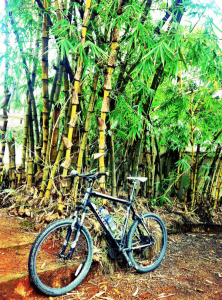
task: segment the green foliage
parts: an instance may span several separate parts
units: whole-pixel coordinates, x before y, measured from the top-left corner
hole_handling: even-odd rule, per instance
[[[111,52],[110,46],[112,41],[114,28],[117,24],[120,31],[114,71],[111,79],[112,91],[110,97],[110,111],[107,117],[107,123],[111,118],[115,121],[108,131],[109,136],[114,135],[115,143],[116,159],[118,163],[125,152],[124,146],[129,139],[130,143],[142,139],[141,147],[154,148],[159,147],[161,153],[167,150],[178,152],[191,147],[191,117],[190,106],[193,110],[194,143],[206,147],[211,145],[210,150],[214,149],[213,136],[221,127],[221,99],[215,96],[215,92],[221,89],[222,54],[219,40],[216,33],[220,28],[214,21],[213,15],[221,16],[221,12],[213,1],[205,3],[182,0],[176,7],[168,7],[168,1],[153,1],[152,6],[148,7],[148,1],[142,1],[131,0],[126,2],[121,15],[117,14],[119,1],[115,0],[107,1],[103,0],[97,1],[93,0],[84,47],[81,42],[82,20],[84,7],[73,1],[73,14],[70,21],[69,14],[70,7],[61,11],[62,19],[57,21],[55,8],[52,1],[47,12],[50,17],[52,24],[49,29],[49,86],[50,90],[54,76],[55,58],[60,52],[62,59],[67,58],[74,74],[79,55],[83,61],[83,88],[80,106],[81,114],[81,126],[84,126],[93,84],[93,75],[96,68],[100,70],[94,113],[91,118],[89,136],[89,145],[93,144],[98,136],[98,130],[96,116],[100,114],[102,103],[104,79],[107,66],[107,60]],[[30,1],[10,0],[6,9],[10,14],[5,14],[0,22],[0,28],[3,32],[9,30],[10,39],[8,52],[0,55],[0,63],[9,62],[9,72],[3,83],[13,92],[9,104],[8,108],[18,109],[27,105],[27,80],[24,68],[24,56],[27,62],[29,75],[31,75],[34,53],[34,46],[39,13],[42,14],[42,9],[37,6],[31,7]],[[173,163],[176,169],[170,171],[167,178],[157,184],[163,192],[167,190],[172,181],[177,180],[176,168],[187,174],[190,170],[190,158],[187,154]],[[38,116],[42,111],[42,77],[41,56],[33,61],[37,66],[35,87],[34,86]],[[65,106],[64,92],[62,88],[58,102]],[[14,44],[14,34],[16,30],[19,36],[19,44]],[[166,195],[159,199],[159,202],[170,201]],[[151,145],[150,137],[155,138],[158,145]],[[60,133],[64,125],[64,116],[61,116]],[[11,24],[10,13],[13,18],[15,25]],[[23,51],[19,53],[18,46],[22,47]],[[208,173],[204,169],[199,175]],[[164,15],[169,17],[165,24]],[[180,23],[180,15],[185,21]],[[190,99],[193,92],[193,100]],[[18,138],[23,134],[19,133]]]

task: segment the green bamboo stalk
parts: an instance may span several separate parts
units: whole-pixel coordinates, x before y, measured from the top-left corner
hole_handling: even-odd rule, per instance
[[[54,103],[56,104],[54,108],[53,115],[53,128],[52,137],[50,157],[51,164],[53,164],[55,160],[57,148],[59,133],[59,123],[60,111],[61,107],[58,103],[61,89],[63,73],[64,73],[64,59],[61,59],[60,62],[59,70],[58,74],[58,78],[56,83],[56,87],[54,99]]]
[[[9,177],[9,184],[11,188],[12,176],[12,172],[11,168],[12,164],[11,154],[12,150],[11,151],[12,142],[13,141],[9,140],[7,142],[9,154],[9,167],[8,171]]]
[[[209,189],[208,188],[208,192],[209,190],[208,195],[210,195],[210,202],[212,201],[214,192],[216,185],[217,182],[220,176],[220,170],[222,166],[222,156],[221,156],[215,172],[214,179],[212,178],[213,179],[212,182],[212,183]]]
[[[46,190],[45,195],[45,199],[50,199],[50,195],[53,184],[53,181],[57,171],[59,165],[61,160],[63,157],[63,150],[65,149],[64,144],[61,139],[59,148],[57,153],[55,162],[52,169]],[[72,103],[70,100],[69,104],[69,108],[67,117],[65,123],[67,123],[67,120],[70,119],[71,112],[72,108]],[[68,132],[68,126],[64,126],[64,128],[63,135],[66,136]]]
[[[212,208],[216,209],[217,208],[217,204],[219,199],[221,189],[222,181],[222,168],[220,168],[220,172],[218,178],[215,197],[214,203],[214,207]],[[219,160],[222,161],[222,159]]]
[[[197,176],[198,166],[200,151],[200,144],[197,145],[196,156],[195,166],[194,177],[194,195],[196,198],[196,193],[198,190],[197,191],[198,180]]]
[[[28,160],[28,164],[27,179],[27,186],[31,186],[33,184],[34,174],[34,163],[32,158],[29,158]]]
[[[51,164],[52,166],[54,162],[56,157],[57,147],[59,135],[59,124],[61,108],[61,105],[59,104],[54,107],[53,114],[53,133],[51,141],[51,151],[50,158]]]
[[[154,194],[153,193],[153,183],[154,167],[154,160],[153,145],[153,138],[151,134],[150,136],[150,164],[151,162],[150,171],[150,175],[149,190],[149,199],[152,199]]]
[[[30,148],[29,141],[30,131],[30,127],[28,128],[27,137],[27,144],[26,149],[27,147],[26,154],[26,161],[28,161],[28,159],[30,156]],[[28,165],[27,168],[28,170]]]
[[[193,101],[194,95],[192,92],[191,96],[190,105],[191,123],[191,141],[190,139],[192,149],[191,164],[191,169],[190,180],[191,184],[190,187],[191,205],[191,210],[193,209],[194,205],[195,194],[194,193],[194,142],[193,133],[194,129],[193,124]]]
[[[50,143],[47,144],[46,155],[44,165],[45,165],[43,173],[43,178],[41,186],[40,191],[39,197],[42,198],[44,196],[44,192],[47,186],[47,182],[49,174],[49,169],[50,165],[49,164],[50,148]],[[53,127],[53,122],[51,122],[49,133],[49,141],[50,141],[52,137]]]
[[[24,51],[21,43],[16,25],[12,16],[12,12],[10,11],[9,10],[9,15],[11,23],[16,39],[21,56],[24,67],[25,72],[27,80],[28,90],[29,88],[30,100],[32,108],[34,121],[35,125],[35,130],[36,144],[40,143],[39,142],[39,133],[38,122],[36,106],[34,94],[34,90],[32,84],[28,67],[26,60]],[[8,1],[6,0],[5,0],[5,4],[6,2],[8,6]]]
[[[16,171],[15,154],[15,140],[13,136],[12,140],[11,147],[10,153],[11,151],[11,167],[10,165],[11,173],[11,188],[14,189],[16,188]]]
[[[30,103],[30,96],[27,104],[26,111],[26,112],[24,128],[23,141],[22,159],[22,175],[18,182],[19,185],[23,184],[22,183],[22,179],[25,178],[25,171],[26,153],[28,137],[28,129],[30,125],[29,111]]]
[[[53,81],[50,95],[49,100],[49,108],[48,106],[49,116],[51,111],[52,105],[54,102],[54,97],[56,89],[59,73],[61,72],[60,66],[61,64],[60,65],[61,57],[61,50],[59,50],[58,53],[55,67],[54,67],[56,71],[55,74]]]
[[[8,82],[8,75],[9,63],[7,57],[5,57],[5,72],[4,91],[4,100],[2,104],[3,104],[3,125],[1,131],[1,143],[0,162],[0,174],[2,173],[4,164],[3,162],[5,150],[5,145],[6,141],[5,140],[5,136],[7,128],[8,117],[7,112],[7,108],[10,98],[11,94],[9,93]],[[5,37],[5,41],[4,41],[6,49],[6,52],[4,53],[8,53],[9,47],[8,43],[9,37],[9,33],[7,27],[7,23],[5,27],[6,28]],[[0,183],[2,182],[3,176],[1,176],[1,180]],[[5,6],[7,5],[5,1]]]
[[[24,126],[23,143],[22,157],[21,161],[22,171],[22,175],[18,180],[18,185],[22,185],[22,180],[25,176],[25,165],[26,153],[26,149],[28,133],[28,129],[31,125],[30,119],[32,119],[31,114],[30,116],[31,104],[31,98],[29,93],[28,98],[26,110],[26,114]],[[31,77],[32,79],[31,83],[32,87],[34,87],[36,78],[37,65],[38,55],[39,54],[40,34],[41,21],[42,21],[41,15],[39,15],[38,18],[38,23],[36,33],[36,38],[34,56],[33,64],[33,68]],[[32,136],[33,129],[31,129],[31,134]],[[31,146],[31,150],[34,147],[32,146]],[[32,145],[33,141],[31,141],[31,145]]]
[[[216,151],[215,155],[211,164],[210,170],[208,174],[208,177],[210,177],[210,179],[207,178],[205,181],[202,193],[203,198],[205,194],[209,195],[210,193],[212,181],[215,170],[215,166],[218,159],[219,155],[221,151],[221,147],[219,143],[218,144],[216,150]],[[207,188],[208,186],[208,190]]]
[[[176,183],[176,191],[177,199],[179,199],[180,195],[179,197],[181,183],[182,177],[183,176],[179,176],[180,174],[180,168],[178,165],[177,172],[177,177],[178,179]],[[181,160],[182,156],[182,151],[180,148],[179,155],[179,160]]]
[[[32,114],[31,105],[29,105],[29,116],[30,120],[29,122],[30,126],[29,127],[29,136],[30,152],[30,156],[34,161],[35,153],[34,138],[33,125],[32,118]]]

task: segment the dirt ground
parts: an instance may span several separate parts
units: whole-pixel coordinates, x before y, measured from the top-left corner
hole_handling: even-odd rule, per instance
[[[43,295],[30,283],[28,275],[27,266],[28,257],[31,245],[36,236],[23,226],[23,221],[1,214],[0,221],[0,299],[5,300],[26,299],[30,300],[45,299],[57,299],[61,300],[76,299],[105,299],[109,300],[126,299],[190,299],[209,299],[222,300],[222,234],[197,234],[193,233],[177,234],[170,234],[168,238],[168,244],[165,256],[159,267],[151,273],[143,274],[139,274],[133,269],[123,267],[112,275],[108,274],[102,274],[102,267],[100,263],[94,262],[87,277],[84,280],[75,290],[65,296],[54,298]]]

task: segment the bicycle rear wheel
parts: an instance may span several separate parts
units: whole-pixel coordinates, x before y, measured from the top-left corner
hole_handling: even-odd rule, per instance
[[[32,247],[29,258],[29,274],[37,288],[47,295],[56,296],[62,295],[72,290],[81,283],[87,274],[91,265],[93,252],[93,248],[91,236],[85,226],[82,227],[76,247],[71,259],[67,259],[65,256],[69,253],[71,245],[76,235],[76,229],[71,232],[71,225],[73,220],[69,219],[57,221],[51,224],[43,230],[37,238]],[[71,234],[64,255],[61,257],[60,253],[62,249],[68,230]]]
[[[161,218],[156,215],[152,213],[144,213],[143,218],[144,222],[150,234],[148,234],[143,225],[140,219],[135,220],[130,229],[127,238],[127,248],[131,249],[129,252],[129,257],[132,262],[136,268],[140,273],[144,273],[152,271],[159,265],[163,258],[166,250],[167,242],[167,233],[166,228]]]

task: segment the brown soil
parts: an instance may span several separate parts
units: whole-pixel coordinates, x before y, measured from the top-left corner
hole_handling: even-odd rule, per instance
[[[3,214],[0,217],[0,300],[26,299],[30,300],[39,299],[105,299],[109,300],[114,299],[187,299],[191,300],[206,299],[213,299],[217,300],[222,299],[222,233],[210,234],[199,234],[190,233],[169,235],[167,251],[165,257],[160,265],[154,272],[145,274],[138,274],[135,270],[126,267],[110,276],[110,274],[101,274],[102,271],[100,263],[94,262],[88,275],[84,280],[74,291],[63,297],[51,298],[41,294],[29,281],[27,266],[28,257],[31,245],[36,236],[29,231],[25,226],[24,220],[20,220]]]

